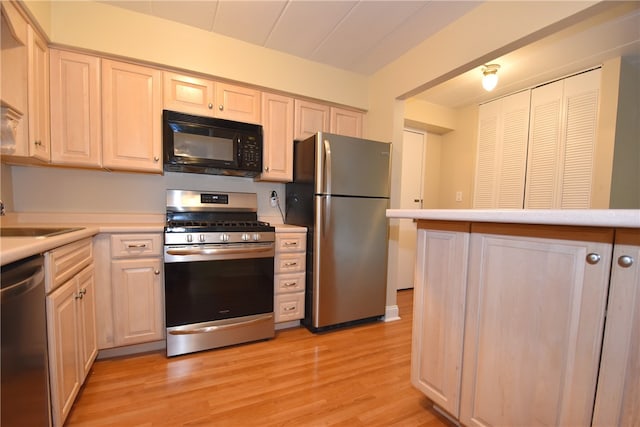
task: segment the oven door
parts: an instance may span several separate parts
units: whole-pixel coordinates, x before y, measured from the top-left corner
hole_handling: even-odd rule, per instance
[[[273,306],[274,243],[165,246],[165,303],[167,332],[166,349],[168,357],[187,353],[271,338],[275,336]]]
[[[172,246],[165,246],[165,291],[166,325],[170,327],[268,313],[273,313],[273,300],[274,246],[272,242],[264,244],[223,244]]]

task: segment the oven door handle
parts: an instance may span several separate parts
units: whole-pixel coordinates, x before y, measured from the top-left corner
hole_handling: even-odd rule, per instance
[[[273,251],[273,245],[263,246],[256,246],[258,245],[250,247],[245,246],[243,247],[233,247],[221,248],[217,247],[213,248],[209,247],[185,248],[169,248],[165,250],[168,255],[186,256],[193,255],[221,255],[244,254],[252,254]]]
[[[218,331],[240,327],[242,327],[261,322],[267,321],[273,318],[273,314],[266,314],[266,315],[243,321],[218,325],[191,328],[186,326],[184,329],[177,329],[169,330],[168,333],[172,335],[185,335],[196,334],[209,333],[214,331]]]

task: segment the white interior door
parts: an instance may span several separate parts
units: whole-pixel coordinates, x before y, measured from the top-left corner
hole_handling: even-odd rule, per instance
[[[405,129],[403,134],[402,153],[401,186],[401,192],[400,209],[422,209],[423,191],[426,136],[425,132]],[[416,248],[416,225],[414,221],[409,219],[400,219],[399,224],[399,247],[397,289],[404,289],[413,288],[414,284],[415,254]]]

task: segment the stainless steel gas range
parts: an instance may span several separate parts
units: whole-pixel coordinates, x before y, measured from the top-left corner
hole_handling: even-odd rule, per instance
[[[182,190],[167,190],[166,219],[164,239],[165,287],[164,286],[168,357],[225,346],[270,338],[274,337],[273,284],[275,228],[266,223],[257,220],[257,195],[252,193],[206,192]]]

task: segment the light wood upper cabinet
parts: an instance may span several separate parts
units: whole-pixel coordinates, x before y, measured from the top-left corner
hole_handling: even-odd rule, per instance
[[[100,58],[73,52],[52,49],[50,53],[51,75],[51,162],[57,164],[86,167],[102,167],[101,105],[100,68]]]
[[[242,122],[253,123],[260,124],[261,116],[261,92],[256,90],[240,86],[217,82],[215,86],[217,107],[216,117]]]
[[[262,93],[263,157],[263,171],[260,176],[260,180],[288,182],[292,181],[293,175],[293,108],[294,102],[292,98],[276,94]]]
[[[28,31],[28,109],[29,135],[29,156],[48,162],[50,159],[50,132],[49,109],[49,53],[46,41],[29,26]]]
[[[175,73],[165,71],[163,74],[163,89],[164,109],[176,111],[196,115],[214,117],[216,112],[215,105],[215,101],[214,82],[206,79]]]
[[[363,114],[352,110],[342,109],[344,108],[330,107],[330,132],[336,134],[354,137],[362,137],[363,119]]]
[[[329,125],[330,119],[330,108],[329,106],[308,101],[295,99],[294,104],[294,140],[303,140],[312,136],[319,131],[328,132],[330,129]]]
[[[155,69],[112,60],[102,59],[102,86],[103,108],[102,114],[103,134],[103,165],[106,168],[162,173],[162,71]]]
[[[594,411],[593,426],[598,427],[621,426],[636,426],[640,425],[640,354],[640,230],[618,229],[616,233],[607,315],[598,385]]]
[[[6,160],[16,163],[47,163],[50,159],[49,98],[49,54],[46,40],[34,29],[15,2],[3,1],[1,5],[2,11],[1,35],[2,55],[1,90],[0,88],[2,121],[9,127],[10,131],[3,130],[1,142],[1,152]]]
[[[601,228],[472,224],[470,247],[463,364],[462,394],[460,420],[465,426],[499,426],[530,425],[533,419],[537,425],[590,426],[597,380],[612,253],[613,229]]]
[[[196,115],[213,117],[249,123],[260,123],[261,115],[261,92],[254,89],[215,81],[189,75],[167,72],[163,72],[164,86],[164,109]]]

